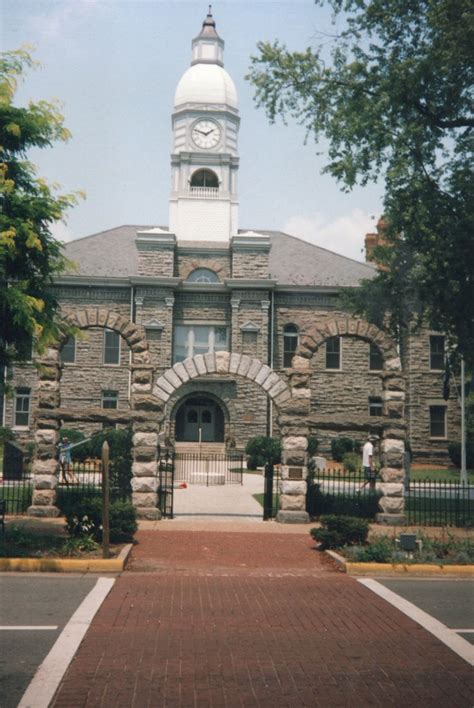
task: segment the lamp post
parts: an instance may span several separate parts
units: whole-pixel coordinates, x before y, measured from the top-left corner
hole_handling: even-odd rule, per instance
[[[467,478],[466,457],[466,437],[465,414],[465,365],[464,358],[461,354],[461,459],[460,480],[461,484],[467,484],[468,480]]]

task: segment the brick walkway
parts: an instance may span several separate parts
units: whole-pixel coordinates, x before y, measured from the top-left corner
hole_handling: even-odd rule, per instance
[[[272,707],[332,706],[473,706],[470,666],[423,629],[353,579],[339,573],[315,551],[307,534],[269,534],[168,531],[164,532],[140,532],[129,572],[122,574],[100,610],[67,673],[54,703],[54,707],[99,706],[190,708]]]

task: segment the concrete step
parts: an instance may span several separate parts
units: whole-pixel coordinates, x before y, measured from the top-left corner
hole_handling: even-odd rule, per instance
[[[200,443],[180,442],[175,442],[175,449],[176,453],[192,454],[190,453],[199,454],[225,455],[226,451],[225,443],[211,443],[207,442],[199,444]]]

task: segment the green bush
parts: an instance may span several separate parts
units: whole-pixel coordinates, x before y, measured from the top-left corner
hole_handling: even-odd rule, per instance
[[[308,446],[307,451],[310,458],[316,455],[316,454],[318,450],[319,442],[317,437],[315,436],[309,436],[308,439]]]
[[[376,515],[380,512],[379,501],[381,493],[376,491],[359,494],[355,493],[353,496],[349,496],[336,494],[330,492],[326,493],[316,490],[312,493],[316,495],[311,513],[314,518],[326,515],[347,516],[369,519],[375,519]]]
[[[252,438],[248,441],[245,450],[248,457],[247,462],[248,469],[254,469],[265,466],[267,463],[274,464],[280,463],[281,459],[281,446],[280,439],[270,437],[261,436]]]
[[[15,436],[13,432],[10,428],[0,426],[0,446],[5,444],[4,443],[7,441],[14,440]]]
[[[321,544],[322,549],[338,548],[348,545],[362,544],[366,542],[369,530],[369,526],[367,521],[356,517],[340,516],[325,516],[320,519],[323,528],[317,528],[311,529],[310,533],[314,540]]]
[[[351,473],[357,472],[361,470],[362,462],[360,455],[354,452],[345,453],[342,460],[344,468]]]
[[[391,562],[394,558],[394,554],[397,553],[394,546],[393,540],[385,536],[383,536],[373,541],[369,544],[364,546],[355,546],[345,549],[345,555],[351,560],[358,562],[371,562],[382,563]]]
[[[67,529],[70,536],[74,538],[90,536],[98,542],[102,542],[102,501],[100,497],[84,497],[71,500],[71,505],[65,511]],[[110,541],[116,543],[124,542],[133,540],[133,536],[137,529],[136,512],[131,503],[122,501],[113,501],[110,505],[109,515],[110,519]]]
[[[346,437],[340,437],[334,438],[331,442],[331,449],[332,459],[339,462],[342,462],[343,458],[346,453],[353,453],[351,452],[359,453],[361,449],[360,443],[352,438]]]
[[[452,462],[456,467],[460,468],[461,464],[461,442],[453,442],[448,444],[448,451],[450,458]],[[466,441],[466,464],[467,468],[472,469],[474,468],[474,441]]]

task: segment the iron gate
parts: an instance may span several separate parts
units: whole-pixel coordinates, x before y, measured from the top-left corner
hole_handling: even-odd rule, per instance
[[[175,467],[175,454],[173,450],[164,450],[158,449],[158,506],[161,512],[163,518],[173,518],[174,483]]]
[[[265,466],[264,483],[264,487],[263,520],[268,520],[275,517],[279,508],[280,466],[269,463]]]

